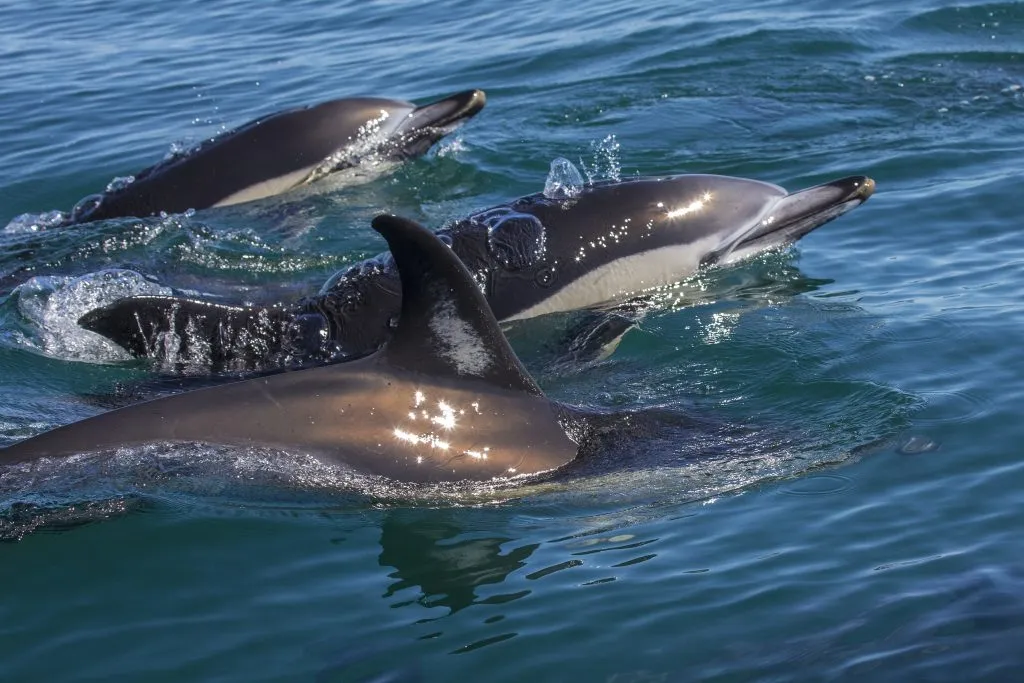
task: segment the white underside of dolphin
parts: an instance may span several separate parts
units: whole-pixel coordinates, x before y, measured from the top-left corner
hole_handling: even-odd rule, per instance
[[[506,319],[508,321],[527,319],[547,314],[590,308],[604,303],[620,301],[648,290],[672,284],[689,274],[697,272],[703,256],[721,241],[714,236],[701,239],[693,243],[663,247],[620,258],[592,270],[574,279],[571,285],[559,290],[548,298]]]

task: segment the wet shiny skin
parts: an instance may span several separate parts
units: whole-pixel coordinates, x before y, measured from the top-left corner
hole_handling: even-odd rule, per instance
[[[0,451],[0,462],[16,462],[27,458],[54,457],[163,441],[272,446],[313,455],[331,463],[349,466],[361,473],[385,476],[403,481],[482,480],[543,472],[560,466],[575,458],[576,445],[567,437],[551,404],[543,398],[498,389],[475,380],[441,381],[413,372],[401,372],[383,365],[377,356],[353,362],[250,380],[227,386],[181,394],[113,411],[46,433]]]

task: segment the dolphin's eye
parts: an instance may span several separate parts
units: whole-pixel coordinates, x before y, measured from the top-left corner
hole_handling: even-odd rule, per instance
[[[532,215],[520,213],[509,213],[490,220],[488,227],[488,249],[493,257],[506,269],[514,271],[522,270],[533,266],[543,259],[546,249],[545,229],[539,219]]]
[[[550,265],[538,271],[535,277],[535,280],[537,284],[543,287],[549,287],[557,280],[557,272],[554,265]]]

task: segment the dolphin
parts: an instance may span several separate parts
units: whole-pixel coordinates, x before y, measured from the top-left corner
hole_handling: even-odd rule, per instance
[[[785,246],[864,202],[874,192],[875,182],[866,176],[848,177],[792,193],[779,186],[755,180],[715,175],[681,175],[592,183],[572,197],[527,196],[473,214],[439,230],[437,234],[468,267],[499,322],[622,302],[644,291],[673,283],[693,275],[702,266],[733,263],[763,251]],[[357,358],[373,352],[383,343],[401,306],[401,285],[392,257],[386,253],[334,274],[317,293],[292,305],[261,307],[232,306],[179,297],[140,296],[122,299],[84,314],[78,324],[109,338],[139,357],[160,356],[172,331],[178,357],[189,357],[192,345],[198,341],[212,366],[244,371]]]
[[[472,272],[438,236],[414,222],[391,216],[379,216],[372,225],[387,241],[401,281],[401,312],[393,335],[380,350],[362,359],[257,378],[171,396],[105,413],[27,439],[0,450],[0,463],[7,464],[165,442],[269,447],[308,454],[326,463],[403,482],[482,481],[537,474],[562,467],[577,457],[578,445],[571,434],[571,414],[545,396],[511,349]]]
[[[313,106],[297,108],[264,116],[141,171],[127,184],[81,200],[71,213],[69,223],[79,223],[128,216],[140,217],[237,204],[272,196],[319,179],[335,171],[354,166],[366,158],[401,160],[421,155],[443,137],[479,112],[487,100],[482,90],[468,90],[422,106],[399,100],[365,97],[336,99]]]

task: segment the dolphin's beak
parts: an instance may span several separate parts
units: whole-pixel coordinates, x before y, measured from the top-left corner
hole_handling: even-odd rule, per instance
[[[417,130],[428,129],[440,133],[438,137],[448,133],[464,123],[482,110],[486,103],[486,96],[483,90],[475,89],[462,92],[432,103],[418,107],[409,114],[401,124],[399,132],[410,133]]]
[[[794,224],[813,220],[828,214],[827,221],[855,207],[870,197],[875,190],[875,181],[865,176],[852,176],[790,194],[783,198],[773,209],[771,213],[777,223]],[[812,228],[821,225],[823,221],[815,224]],[[842,209],[837,213],[833,213],[836,209]]]
[[[875,190],[875,181],[865,176],[852,176],[789,194],[778,201],[756,227],[739,240],[730,255],[730,261],[755,249],[759,250],[796,241],[806,234],[858,206],[869,198]]]
[[[485,91],[475,89],[462,92],[432,103],[418,107],[406,116],[392,135],[396,141],[395,151],[401,156],[410,158],[422,155],[439,140],[460,126],[484,108],[486,101]]]

